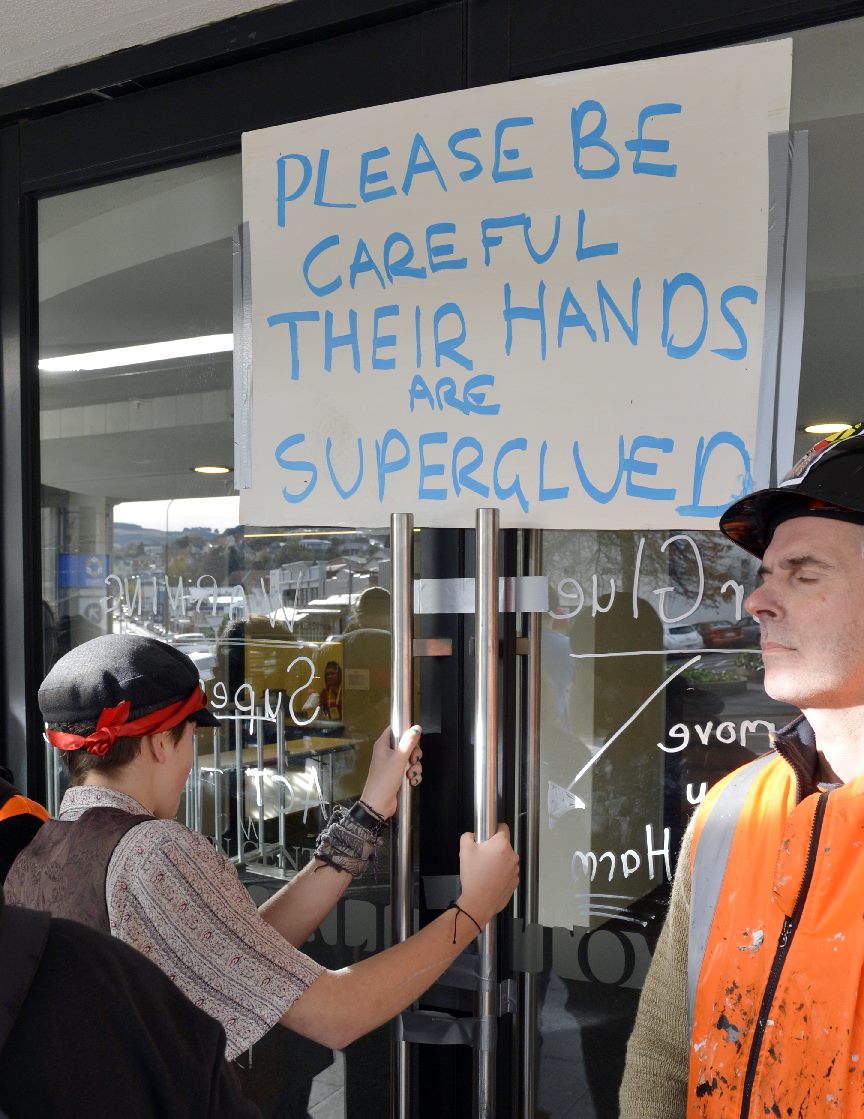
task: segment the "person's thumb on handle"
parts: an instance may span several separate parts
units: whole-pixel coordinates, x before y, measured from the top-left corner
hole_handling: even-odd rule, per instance
[[[406,730],[401,736],[396,746],[397,752],[406,759],[411,755],[414,749],[418,746],[422,731],[420,726],[415,724]]]

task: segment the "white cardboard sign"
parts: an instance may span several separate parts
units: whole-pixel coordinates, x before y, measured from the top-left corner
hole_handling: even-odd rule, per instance
[[[419,526],[470,526],[479,505],[498,505],[506,526],[573,528],[710,527],[728,501],[751,488],[764,320],[768,218],[767,133],[788,130],[792,43],[788,40],[539,78],[441,95],[260,130],[243,137],[244,214],[250,229],[252,269],[252,488],[241,493],[241,519],[247,524],[385,524],[391,511],[412,511]]]

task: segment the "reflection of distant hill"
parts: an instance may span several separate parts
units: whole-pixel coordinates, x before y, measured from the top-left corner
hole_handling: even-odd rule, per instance
[[[115,547],[120,548],[139,543],[163,545],[167,539],[172,542],[182,533],[174,531],[167,533],[163,530],[143,527],[139,525],[120,522],[115,522],[113,526],[113,536]]]

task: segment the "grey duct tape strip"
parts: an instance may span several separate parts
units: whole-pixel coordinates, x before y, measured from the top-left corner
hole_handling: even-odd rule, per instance
[[[480,1039],[479,1019],[469,1017],[456,1017],[439,1012],[417,1011],[405,1011],[399,1017],[399,1039],[409,1042],[425,1044],[450,1045],[463,1044],[476,1048]]]
[[[474,578],[457,578],[453,579],[427,579],[414,581],[414,614],[474,614],[476,607]],[[549,610],[548,581],[547,576],[522,576],[499,578],[499,612],[543,613]]]
[[[795,131],[790,138],[791,168],[787,214],[787,230],[784,272],[777,403],[777,432],[775,462],[777,476],[782,477],[791,467],[795,459],[795,445],[805,306],[809,184],[809,134],[805,131]]]
[[[490,991],[494,989],[494,980],[490,977],[484,981],[479,974],[480,956],[463,953],[455,959],[448,969],[440,976],[435,986],[447,987],[462,990],[469,990],[473,991],[482,990]]]
[[[494,1052],[497,1042],[497,1021],[493,1018],[456,1017],[439,1012],[419,1011],[405,1011],[398,1018],[398,1030],[399,1040],[416,1043],[443,1045],[465,1044],[481,1052]]]
[[[233,257],[233,321],[234,341],[233,364],[234,400],[234,480],[236,489],[249,489],[252,483],[251,455],[252,421],[252,321],[250,231],[248,223],[244,222],[235,229],[232,241]]]
[[[784,259],[790,174],[789,132],[768,135],[769,198],[763,345],[756,437],[756,457],[753,466],[753,488],[763,488],[776,483],[774,441],[782,311]]]
[[[543,971],[545,959],[543,928],[539,923],[526,923],[523,918],[513,918],[511,924],[512,952],[512,964],[511,968],[512,972],[537,973]]]
[[[752,782],[763,768],[778,756],[772,751],[738,771],[717,799],[706,820],[694,855],[688,945],[688,1010],[690,1031],[692,1035],[698,981],[738,817]]]

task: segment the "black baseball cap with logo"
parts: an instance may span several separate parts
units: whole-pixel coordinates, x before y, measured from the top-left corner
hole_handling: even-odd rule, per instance
[[[838,433],[830,435],[816,443],[795,465],[777,486],[757,491],[733,503],[720,518],[720,530],[731,540],[758,558],[762,557],[777,526],[785,520],[803,516],[815,516],[864,524],[864,422],[857,422]]]

